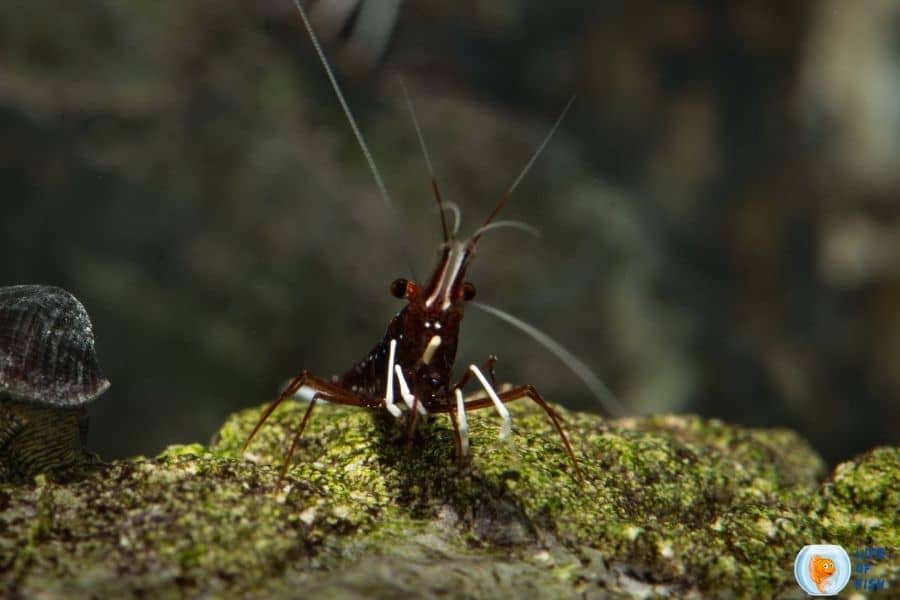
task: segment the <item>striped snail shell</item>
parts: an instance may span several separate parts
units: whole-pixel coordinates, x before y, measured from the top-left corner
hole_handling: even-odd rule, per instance
[[[107,390],[110,384],[101,373],[95,350],[92,326],[85,308],[72,294],[58,287],[43,285],[16,285],[0,288],[0,396],[19,401],[57,407],[78,407],[94,399]]]

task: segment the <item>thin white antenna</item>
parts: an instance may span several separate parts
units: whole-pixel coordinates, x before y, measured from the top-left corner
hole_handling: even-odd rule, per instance
[[[400,84],[403,91],[408,110],[412,119],[429,174],[434,195],[441,212],[440,217],[444,242],[448,241],[448,231],[443,206],[443,202],[434,172],[433,166],[417,116],[411,99],[406,86],[401,77]],[[454,233],[449,236],[451,238],[456,235],[457,228],[454,228]]]
[[[421,128],[415,112],[413,104],[407,88],[401,78],[400,83],[404,96],[416,133],[427,167],[429,176],[434,179],[434,170]]]
[[[499,221],[495,221],[481,227],[474,232],[472,237],[479,237],[484,233],[490,230],[500,228],[511,228],[520,230],[530,234],[537,238],[541,238],[541,232],[536,228],[524,222],[512,220],[503,220]]]
[[[498,308],[474,300],[470,304],[516,327],[536,340],[563,362],[578,378],[582,380],[611,416],[618,417],[626,415],[626,408],[612,393],[593,371],[559,343],[533,326]]]
[[[574,94],[564,108],[551,129],[508,190],[506,191],[485,220],[483,226],[490,224],[506,203],[555,133],[575,100]],[[479,235],[475,234],[469,239],[473,245],[478,243]]]
[[[355,137],[364,155],[383,201],[391,213],[396,216],[394,205],[371,152],[358,126],[351,110],[344,96],[316,35],[312,27],[309,19],[299,0],[292,0],[300,15],[302,21],[317,54],[348,121]],[[415,269],[408,253],[404,252],[409,270],[415,280]]]
[[[575,100],[574,94],[569,100],[553,126],[543,141],[537,149],[516,179],[507,191],[506,196],[511,196],[515,189],[516,189],[555,133]]]
[[[372,173],[381,196],[390,211],[394,211],[393,203],[372,155],[358,126],[327,59],[305,11],[298,0],[292,0],[299,13],[317,54],[324,68],[336,95]]]
[[[455,237],[460,229],[461,221],[461,212],[458,205],[451,201],[443,201],[443,209],[448,212],[452,213],[454,217],[454,224],[452,230],[452,236]]]

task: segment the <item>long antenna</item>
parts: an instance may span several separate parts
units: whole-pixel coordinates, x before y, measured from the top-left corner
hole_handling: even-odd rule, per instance
[[[616,417],[622,417],[627,412],[625,407],[612,393],[593,371],[558,342],[528,323],[498,308],[473,300],[472,305],[512,325],[532,337],[563,362],[589,389],[611,416]]]
[[[574,94],[569,100],[560,114],[553,126],[514,182],[507,192],[507,196],[511,195],[521,182],[545,148],[558,129],[575,100]]]
[[[299,13],[317,54],[325,70],[330,82],[372,173],[384,202],[390,210],[394,210],[393,203],[372,155],[344,96],[305,11],[298,0],[292,0]]]
[[[441,221],[443,240],[445,242],[449,241],[448,231],[442,199],[438,187],[433,167],[421,128],[416,115],[414,107],[406,86],[401,78],[400,84],[404,95],[408,110],[410,114],[431,180],[431,184],[434,195],[437,202]]]
[[[482,228],[490,223],[497,215],[533,165],[536,160],[545,148],[558,129],[564,118],[575,100],[574,94],[569,100],[557,119],[553,126],[513,183],[501,198],[484,222]],[[472,243],[477,243],[480,234],[472,236]]]
[[[396,216],[393,202],[370,150],[337,81],[333,71],[326,57],[319,41],[312,27],[309,19],[299,0],[292,0],[300,15],[301,19],[324,69],[357,141],[364,155],[383,201],[391,213]],[[415,270],[409,255],[405,252],[408,268],[415,279]]]

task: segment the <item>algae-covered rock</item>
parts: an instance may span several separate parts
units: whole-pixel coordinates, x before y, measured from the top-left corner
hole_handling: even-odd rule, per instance
[[[900,558],[897,554],[900,550],[900,449],[893,447],[878,447],[852,461],[839,464],[821,488],[814,505],[814,510],[822,526],[837,539],[855,541],[855,548],[884,549],[889,555],[887,560],[872,561],[863,577],[874,580],[883,579],[894,582],[894,596],[898,594],[897,588],[900,581]]]
[[[837,543],[851,551],[865,545],[896,549],[900,449],[883,447],[839,467],[823,484],[824,464],[803,439],[786,430],[749,430],[689,416],[663,416],[607,421],[597,416],[562,411],[586,480],[581,486],[558,437],[538,407],[510,405],[515,430],[508,442],[498,442],[499,421],[486,410],[470,415],[472,463],[462,471],[457,467],[452,429],[441,417],[420,428],[408,453],[404,428],[380,413],[328,405],[318,408],[301,440],[281,491],[276,489],[279,467],[306,406],[288,401],[262,429],[243,458],[238,450],[260,414],[257,408],[230,417],[210,445],[173,446],[158,457],[115,462],[73,484],[60,485],[39,477],[33,485],[0,488],[0,570],[6,595],[63,597],[148,595],[156,598],[209,595],[299,597],[477,596],[604,597],[798,596],[791,570],[796,552],[806,544]],[[886,560],[878,571],[895,590],[900,576]]]

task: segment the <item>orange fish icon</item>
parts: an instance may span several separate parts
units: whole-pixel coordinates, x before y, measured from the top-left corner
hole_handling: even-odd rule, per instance
[[[817,555],[813,555],[809,561],[809,572],[811,578],[820,592],[825,593],[825,586],[826,582],[836,571],[834,560]]]

